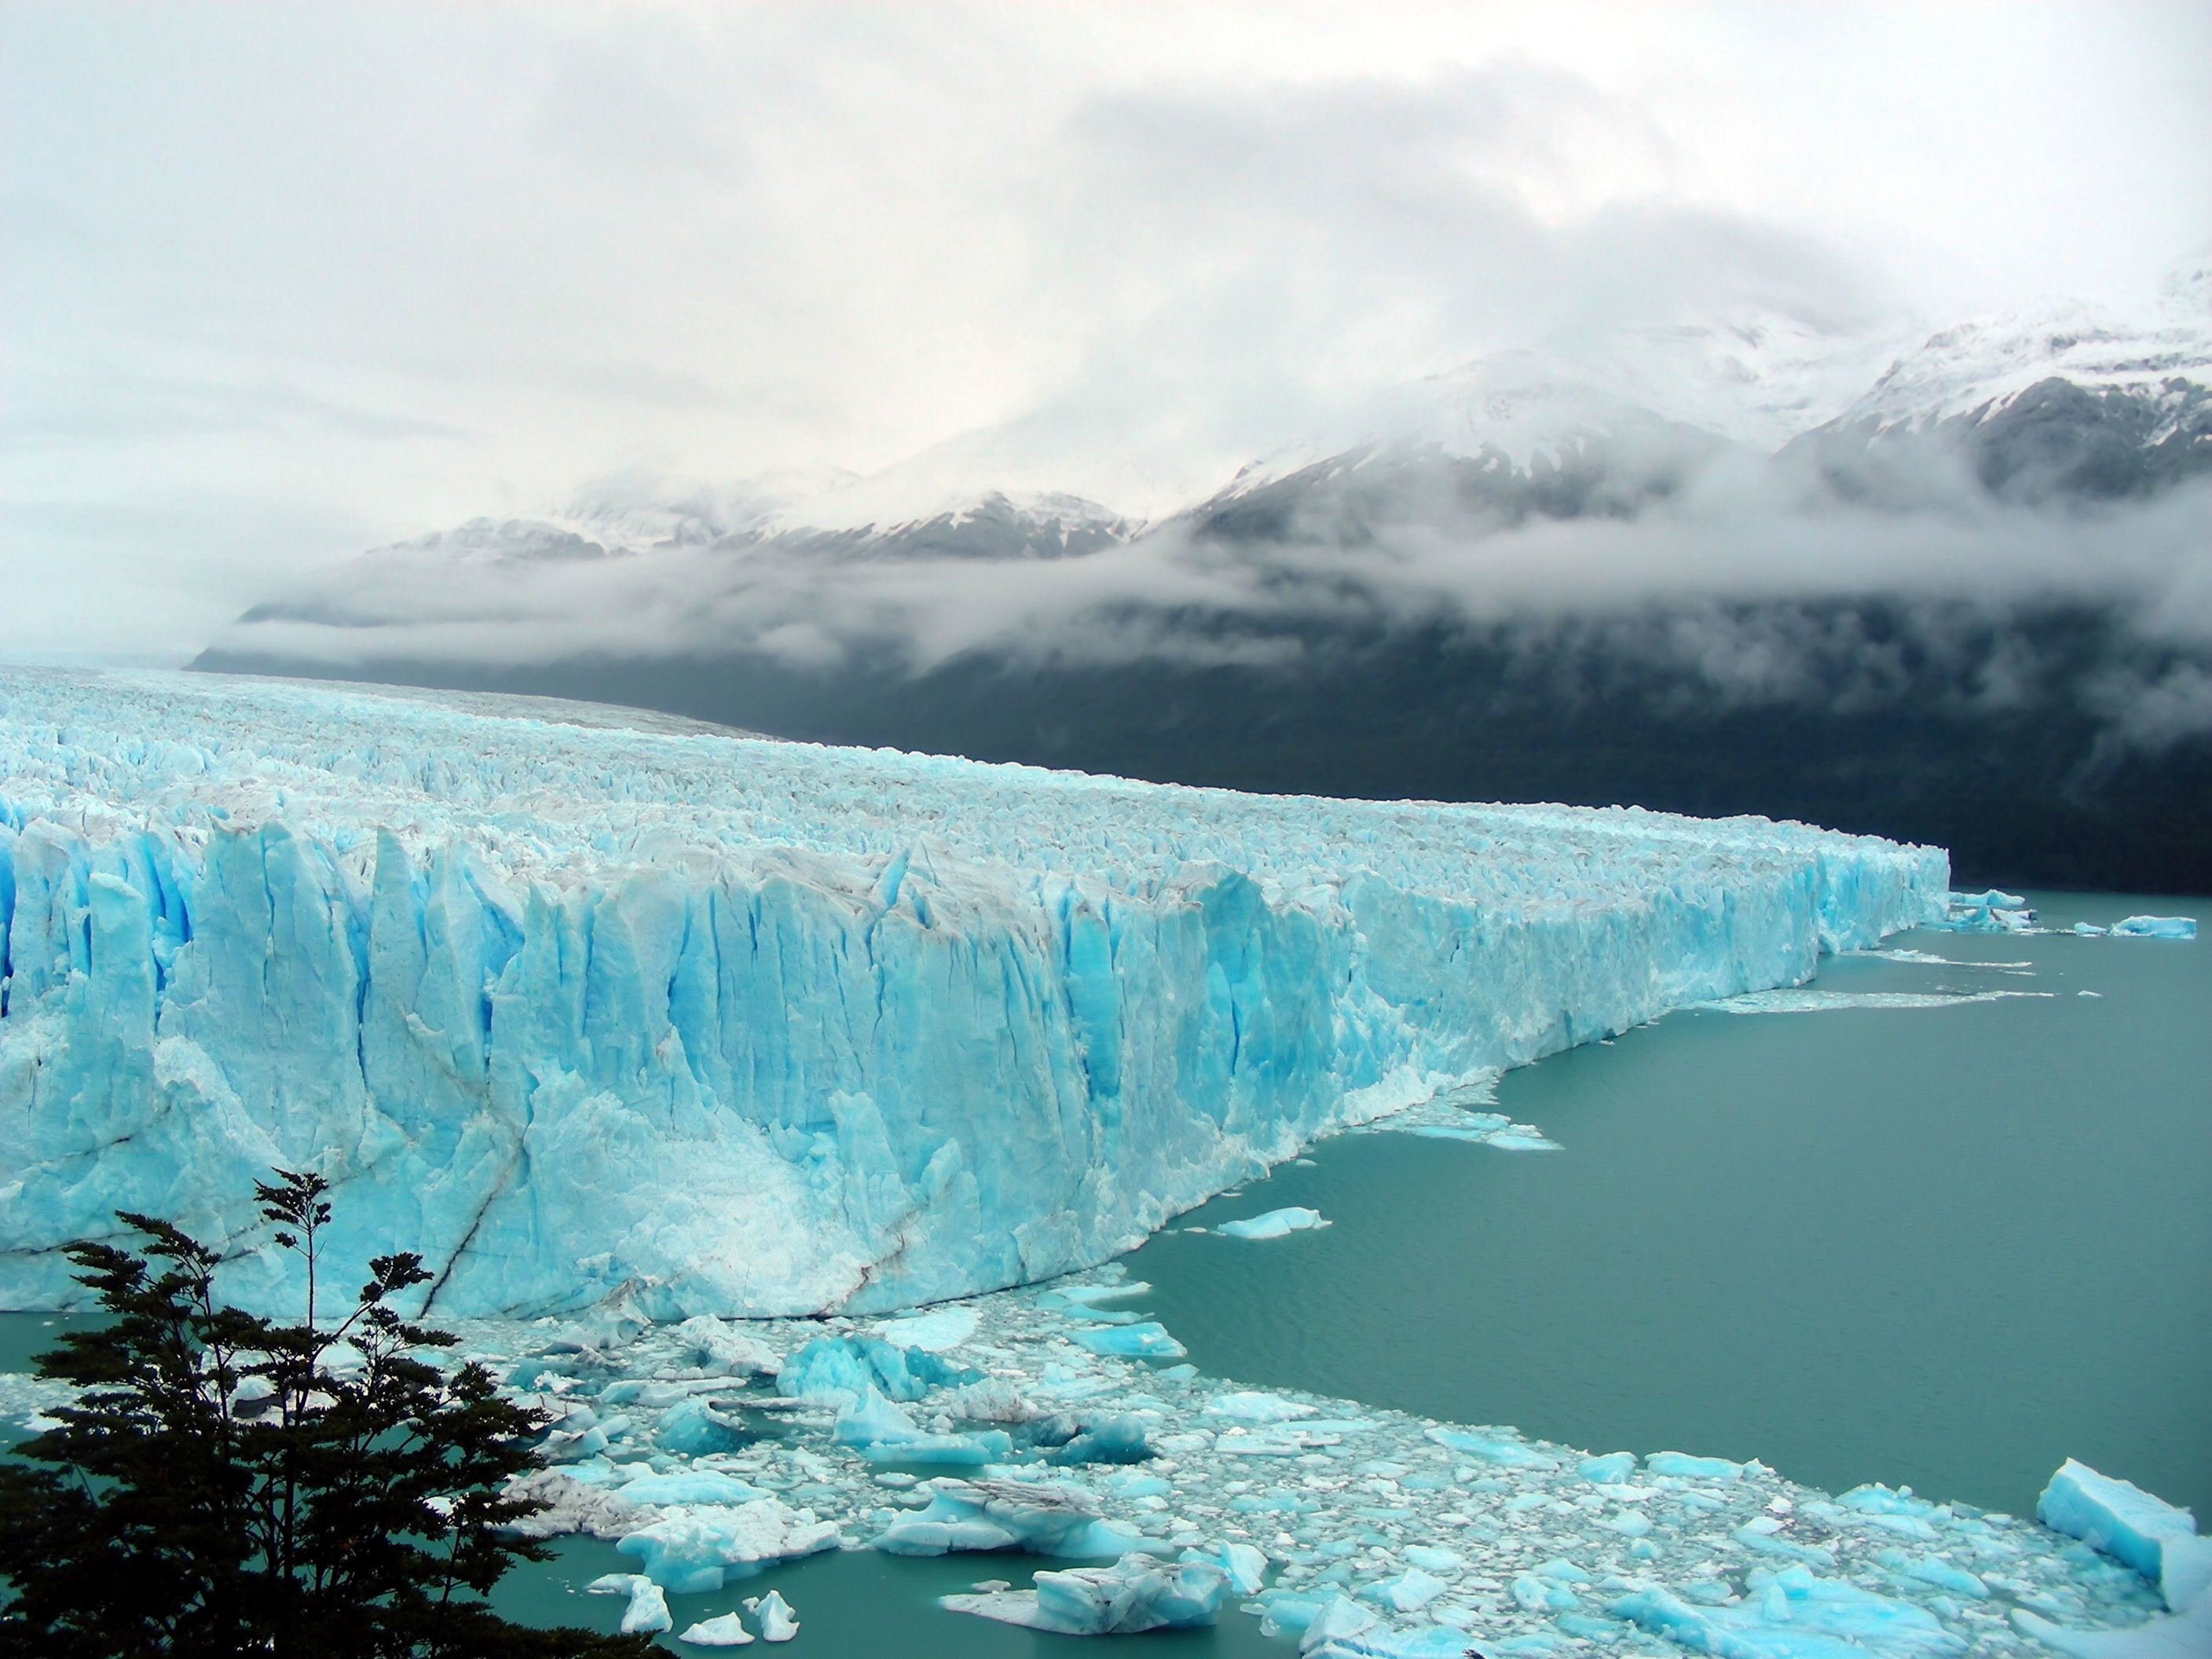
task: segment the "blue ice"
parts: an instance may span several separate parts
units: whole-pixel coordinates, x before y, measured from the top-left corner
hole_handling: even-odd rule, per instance
[[[2046,1526],[2081,1540],[2127,1565],[2158,1587],[2169,1610],[2182,1613],[2212,1590],[2212,1540],[2197,1534],[2193,1515],[2120,1479],[2107,1476],[2069,1458],[2051,1480],[2038,1502],[2037,1516]]]
[[[1217,1225],[1213,1231],[1223,1236],[1246,1240],[1269,1240],[1285,1237],[1293,1232],[1319,1229],[1331,1224],[1316,1210],[1297,1206],[1273,1210],[1254,1217],[1226,1222]]]
[[[2197,933],[2197,923],[2195,918],[2178,916],[2132,915],[2115,924],[2110,931],[2113,937],[2179,939],[2195,939]]]
[[[1473,1077],[1639,1024],[1670,1009],[1808,979],[1823,957],[1942,915],[1949,870],[1941,851],[1748,818],[1705,822],[1637,811],[1297,800],[760,739],[563,723],[536,708],[210,676],[73,673],[0,670],[0,1301],[26,1309],[77,1297],[58,1246],[106,1228],[117,1207],[160,1210],[236,1254],[232,1293],[282,1310],[297,1296],[286,1258],[252,1244],[252,1181],[274,1164],[322,1170],[338,1182],[337,1257],[412,1248],[447,1268],[435,1295],[446,1316],[574,1310],[621,1296],[642,1316],[876,1315],[1088,1267],[1329,1130],[1378,1118]]]
[[[1166,1563],[1143,1553],[1130,1553],[1109,1566],[1037,1571],[1032,1590],[957,1594],[939,1598],[947,1608],[1049,1632],[1081,1636],[1132,1634],[1154,1630],[1200,1628],[1214,1624],[1228,1590],[1229,1577],[1222,1566],[1200,1559]]]

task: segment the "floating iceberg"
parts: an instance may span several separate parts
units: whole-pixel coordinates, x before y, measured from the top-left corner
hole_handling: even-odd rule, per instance
[[[744,1604],[745,1609],[755,1613],[760,1622],[762,1639],[772,1644],[789,1642],[796,1637],[799,1626],[793,1609],[778,1591],[770,1590],[763,1598],[748,1598]]]
[[[2022,933],[2041,931],[2036,927],[2036,914],[2022,896],[1992,890],[1973,894],[1957,892],[1949,893],[1943,914],[1929,921],[1929,926],[1953,932]]]
[[[898,1519],[872,1541],[875,1548],[897,1555],[939,1555],[958,1551],[1020,1550],[1033,1553],[1068,1557],[1116,1557],[1146,1541],[1141,1535],[1103,1521],[1097,1498],[1088,1488],[1064,1482],[944,1480],[933,1482],[929,1505],[918,1515]]]
[[[1806,988],[1778,989],[1745,994],[1707,1005],[1714,1011],[1740,1015],[1851,1011],[1887,1011],[1935,1008],[2013,1000],[2042,1000],[2055,997],[2056,993],[2008,990],[1987,990],[1954,993],[1844,992]]]
[[[691,1644],[707,1646],[732,1646],[750,1644],[757,1638],[745,1629],[738,1614],[732,1612],[692,1624],[678,1637],[678,1640]]]
[[[764,1563],[796,1558],[836,1547],[839,1532],[835,1523],[818,1521],[811,1510],[794,1510],[775,1498],[762,1498],[734,1505],[672,1505],[662,1510],[655,1520],[623,1536],[617,1547],[622,1553],[640,1557],[645,1580],[675,1594],[697,1594],[722,1589],[727,1578],[746,1577]]]
[[[1228,1589],[1229,1574],[1221,1565],[1199,1559],[1168,1565],[1143,1553],[1128,1553],[1110,1566],[1037,1572],[1033,1590],[955,1594],[939,1598],[946,1608],[1049,1632],[1074,1635],[1129,1634],[1164,1628],[1197,1628],[1214,1624]]]
[[[2169,1504],[2123,1480],[2108,1477],[2070,1458],[2053,1477],[2038,1502],[2037,1517],[2051,1528],[2076,1538],[2126,1564],[2158,1587],[2167,1608],[2176,1613],[2185,1612],[2212,1592],[2212,1539],[2198,1535],[2191,1512]]]
[[[1810,978],[1824,950],[1856,949],[1942,914],[1948,867],[1942,852],[1751,818],[1705,822],[1632,810],[1468,806],[1267,797],[727,736],[562,723],[544,707],[216,677],[0,671],[0,1300],[22,1308],[77,1298],[57,1246],[106,1228],[118,1206],[157,1210],[217,1243],[252,1231],[252,1179],[275,1165],[319,1169],[338,1185],[337,1256],[408,1247],[442,1268],[434,1304],[447,1316],[581,1308],[623,1292],[645,1316],[886,1312],[1093,1265],[1324,1133],[1376,1118],[1468,1077],[1638,1024],[1667,1010]],[[234,1295],[289,1306],[281,1254],[248,1249],[231,1270]]]
[[[1220,1224],[1213,1230],[1222,1236],[1247,1240],[1269,1240],[1285,1237],[1295,1231],[1316,1230],[1331,1224],[1312,1208],[1291,1206],[1267,1212],[1261,1215]]]
[[[1769,1574],[1755,1570],[1748,1576],[1752,1595],[1729,1606],[1695,1606],[1663,1589],[1645,1589],[1616,1600],[1607,1610],[1613,1615],[1687,1648],[1733,1659],[1808,1659],[1808,1656],[1872,1654],[1882,1659],[1928,1659],[1967,1652],[1968,1643],[1946,1628],[1930,1609],[1814,1574],[1800,1565]]]
[[[2114,924],[2110,931],[2112,936],[2124,938],[2154,938],[2172,939],[2194,939],[2197,933],[2197,923],[2194,917],[2133,915]]]
[[[618,1626],[622,1634],[648,1634],[668,1631],[673,1624],[662,1588],[647,1576],[635,1574],[609,1574],[599,1577],[586,1586],[586,1593],[596,1595],[623,1595],[629,1599]]]

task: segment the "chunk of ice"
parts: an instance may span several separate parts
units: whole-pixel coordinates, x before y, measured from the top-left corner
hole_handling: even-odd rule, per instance
[[[2197,923],[2195,918],[2175,916],[2133,915],[2120,921],[2111,928],[2112,936],[2121,938],[2153,938],[2172,939],[2195,939],[2197,933]]]
[[[690,1625],[676,1639],[696,1645],[723,1647],[750,1644],[757,1638],[744,1626],[738,1613],[734,1611]]]
[[[800,1626],[793,1610],[779,1591],[770,1590],[764,1597],[747,1599],[744,1605],[747,1611],[754,1612],[760,1623],[762,1638],[771,1644],[790,1642],[797,1634]]]
[[[1638,1461],[1634,1453],[1617,1452],[1581,1460],[1577,1469],[1583,1479],[1595,1485],[1620,1485],[1628,1482],[1633,1476]]]
[[[1644,1458],[1645,1470],[1653,1475],[1735,1483],[1742,1478],[1747,1465],[1717,1457],[1693,1455],[1674,1451],[1662,1451]]]
[[[1126,1325],[1073,1330],[1069,1334],[1073,1340],[1096,1355],[1118,1357],[1182,1358],[1188,1351],[1155,1322],[1142,1322]]]
[[[2193,1515],[2119,1479],[2106,1476],[2069,1458],[2053,1476],[2038,1502],[2037,1516],[2043,1523],[2119,1559],[2157,1586],[2169,1610],[2185,1612],[2212,1588],[2212,1540],[2197,1535]]]
[[[1401,1613],[1415,1613],[1444,1593],[1448,1587],[1443,1580],[1416,1566],[1410,1566],[1398,1575],[1365,1585],[1358,1591],[1359,1596]]]
[[[1504,1468],[1554,1467],[1556,1461],[1507,1433],[1437,1426],[1427,1431],[1428,1437],[1448,1448]]]
[[[1314,1416],[1316,1407],[1263,1392],[1238,1390],[1224,1393],[1206,1401],[1202,1409],[1205,1415],[1224,1417],[1241,1422],[1267,1424],[1292,1420]]]
[[[1753,1574],[1753,1587],[1761,1592],[1735,1605],[1693,1607],[1662,1589],[1645,1589],[1616,1600],[1607,1608],[1611,1614],[1695,1650],[1733,1659],[1853,1659],[1863,1653],[1886,1659],[1929,1659],[1966,1652],[1968,1644],[1925,1608],[1792,1567],[1762,1581]]]
[[[1214,1624],[1227,1592],[1230,1577],[1220,1565],[1199,1559],[1170,1564],[1133,1552],[1109,1566],[1038,1571],[1031,1590],[945,1595],[939,1600],[946,1608],[1056,1633],[1086,1636],[1130,1634],[1160,1629],[1200,1628]]]
[[[1231,1588],[1239,1595],[1249,1595],[1260,1590],[1264,1583],[1267,1563],[1266,1554],[1252,1544],[1226,1540],[1202,1549],[1194,1547],[1183,1550],[1180,1559],[1185,1561],[1205,1561],[1220,1568],[1227,1576]]]
[[[701,1594],[721,1589],[730,1576],[746,1576],[764,1563],[800,1557],[836,1547],[838,1534],[836,1523],[816,1519],[811,1511],[793,1510],[775,1498],[735,1505],[666,1508],[652,1522],[620,1539],[617,1549],[640,1559],[645,1577],[676,1594]]]
[[[622,1634],[649,1634],[669,1631],[673,1624],[661,1585],[642,1574],[607,1574],[595,1579],[585,1588],[589,1594],[628,1595],[629,1601],[618,1627]]]
[[[1316,1209],[1291,1206],[1270,1211],[1258,1216],[1220,1224],[1213,1230],[1218,1235],[1246,1240],[1270,1240],[1284,1237],[1295,1231],[1315,1230],[1331,1225]]]

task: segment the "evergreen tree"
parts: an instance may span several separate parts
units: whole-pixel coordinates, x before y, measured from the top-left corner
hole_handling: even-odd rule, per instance
[[[325,1322],[317,1304],[321,1236],[332,1214],[320,1176],[283,1171],[256,1189],[277,1245],[302,1259],[307,1285],[303,1322],[283,1325],[222,1304],[212,1288],[219,1255],[167,1222],[126,1211],[120,1218],[148,1241],[140,1251],[85,1242],[68,1252],[111,1322],[69,1334],[37,1366],[84,1391],[0,1468],[0,1572],[12,1595],[0,1612],[0,1651],[94,1659],[265,1654],[303,1659],[502,1659],[504,1656],[641,1656],[654,1650],[646,1639],[517,1626],[493,1613],[483,1597],[516,1561],[546,1559],[545,1547],[502,1529],[534,1507],[502,1495],[508,1477],[537,1466],[526,1443],[546,1422],[542,1413],[503,1399],[480,1363],[447,1371],[418,1356],[456,1339],[400,1316],[393,1299],[431,1278],[415,1253],[380,1256],[344,1317]]]

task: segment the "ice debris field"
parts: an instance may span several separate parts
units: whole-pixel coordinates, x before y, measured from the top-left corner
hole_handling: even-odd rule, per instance
[[[541,705],[216,677],[0,671],[0,1304],[64,1305],[73,1292],[58,1246],[104,1229],[118,1206],[158,1212],[209,1237],[246,1232],[252,1180],[273,1165],[318,1168],[338,1183],[343,1255],[405,1245],[445,1264],[434,1310],[447,1316],[557,1312],[625,1291],[653,1316],[877,1312],[1048,1278],[1095,1264],[1323,1133],[1402,1109],[1480,1075],[1687,1006],[1809,980],[1823,951],[1859,948],[1946,913],[1943,853],[1759,819],[1705,822],[1629,810],[1382,804],[1245,795],[936,758],[562,720]],[[234,1294],[281,1300],[277,1265],[251,1252],[234,1267]]]
[[[1492,1426],[1453,1425],[1292,1390],[1255,1390],[1200,1374],[1140,1304],[1146,1289],[1113,1263],[1084,1276],[890,1319],[649,1322],[623,1299],[571,1319],[460,1322],[464,1346],[556,1419],[525,1491],[547,1505],[531,1529],[610,1538],[633,1565],[587,1587],[625,1597],[623,1625],[702,1646],[779,1638],[804,1626],[807,1608],[747,1589],[763,1567],[830,1548],[974,1557],[975,1589],[943,1598],[951,1610],[1069,1634],[1130,1634],[1250,1615],[1309,1659],[1544,1659],[1693,1651],[1738,1659],[1940,1659],[1972,1654],[2068,1654],[2078,1659],[2187,1659],[2212,1632],[2212,1547],[2185,1511],[2074,1462],[2055,1475],[2033,1521],[1871,1485],[1832,1498],[1761,1466],[1676,1451],[1584,1453]],[[52,1386],[0,1376],[0,1413],[50,1403]]]

